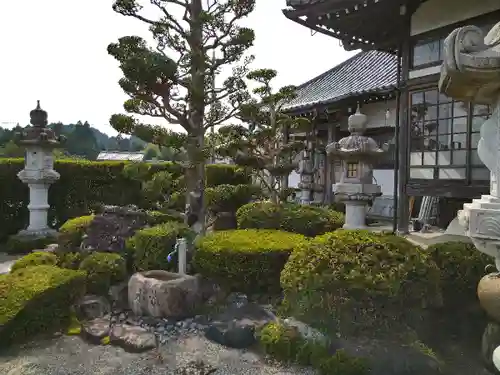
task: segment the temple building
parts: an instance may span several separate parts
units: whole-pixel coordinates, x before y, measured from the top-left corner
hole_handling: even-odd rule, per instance
[[[343,118],[355,109],[355,102],[362,98],[364,112],[374,124],[371,131],[395,137],[394,150],[392,168],[397,188],[389,193],[394,196],[398,231],[407,233],[411,219],[422,213],[421,201],[436,203],[436,225],[446,228],[463,204],[489,191],[489,172],[478,157],[479,128],[491,114],[491,108],[453,100],[438,92],[438,80],[443,57],[443,41],[455,28],[466,25],[475,25],[487,31],[500,20],[500,0],[373,0],[287,0],[287,8],[282,11],[287,18],[313,30],[340,40],[345,50],[362,50],[360,54],[299,88],[299,99],[311,95],[310,103],[299,104],[290,109],[299,112],[314,107],[319,108],[315,117],[326,118],[318,127],[318,137],[322,131],[337,137],[341,136]],[[363,75],[339,77],[339,84],[330,86],[327,81],[329,75],[356,60],[374,58],[373,55],[385,60],[380,64],[366,64]],[[341,92],[330,100],[327,88],[348,88],[344,98]],[[385,116],[388,109],[391,115]],[[385,182],[378,181],[383,187]],[[385,127],[384,118],[388,119]]]
[[[339,181],[341,172],[340,161],[327,158],[323,148],[328,144],[349,135],[347,124],[348,117],[355,112],[358,106],[362,112],[368,119],[366,135],[370,136],[381,145],[387,143],[391,145],[388,155],[374,165],[374,179],[382,188],[382,195],[373,207],[371,216],[392,221],[393,194],[394,190],[394,126],[396,118],[396,93],[397,57],[387,52],[373,50],[359,53],[328,71],[299,86],[297,90],[295,99],[283,107],[284,111],[291,115],[309,117],[313,123],[315,141],[314,180],[319,187],[312,198],[313,203],[333,204],[332,185]],[[298,171],[292,173],[289,178],[289,187],[297,188],[300,182],[300,175]],[[299,138],[302,134],[291,134]]]

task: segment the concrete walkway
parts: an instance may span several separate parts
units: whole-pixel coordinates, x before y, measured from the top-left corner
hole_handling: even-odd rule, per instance
[[[3,253],[0,253],[0,274],[4,274],[9,273],[11,268],[14,263],[20,256],[14,256]]]

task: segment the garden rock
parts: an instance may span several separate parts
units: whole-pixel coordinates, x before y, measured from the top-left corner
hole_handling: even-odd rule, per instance
[[[146,351],[156,347],[156,342],[155,335],[146,329],[141,327],[124,324],[122,325],[116,325],[111,329],[110,336],[110,342],[115,345],[122,347],[126,351],[137,353]]]
[[[316,329],[292,317],[291,317],[284,320],[283,323],[288,326],[296,328],[298,332],[304,339],[323,343],[327,342],[327,337],[323,333]]]
[[[96,215],[88,227],[81,246],[82,249],[88,251],[97,250],[101,252],[112,252],[123,253],[125,250],[126,239],[134,235],[135,231],[144,227],[147,223],[147,213],[132,206],[123,207],[115,206],[104,206],[102,214]]]
[[[205,336],[212,341],[218,343],[227,347],[241,349],[250,347],[256,342],[255,331],[266,324],[276,319],[274,315],[258,304],[252,303],[247,303],[244,305],[230,305],[226,310],[221,313],[216,315],[205,332]]]
[[[135,273],[130,279],[128,285],[128,298],[131,309],[137,315],[148,315],[154,317],[171,318],[182,319],[193,315],[201,300],[201,294],[199,288],[198,276],[184,275],[159,270]]]
[[[120,309],[128,309],[129,305],[128,298],[128,281],[125,281],[118,284],[111,286],[108,293],[110,297],[113,302],[113,307]]]
[[[111,307],[109,303],[105,298],[101,296],[92,295],[88,295],[83,297],[81,301],[77,304],[76,309],[76,314],[79,320],[90,320],[103,317],[111,312]]]
[[[81,333],[84,339],[92,343],[96,344],[100,344],[102,339],[110,334],[110,323],[109,319],[103,318],[97,318],[92,320],[82,323],[81,328]]]

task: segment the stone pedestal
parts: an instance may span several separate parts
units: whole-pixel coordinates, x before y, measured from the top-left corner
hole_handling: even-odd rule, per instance
[[[345,201],[345,223],[343,227],[345,229],[366,229],[366,203],[361,201]]]

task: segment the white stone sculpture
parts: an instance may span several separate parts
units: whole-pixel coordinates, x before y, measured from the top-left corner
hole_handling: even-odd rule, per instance
[[[30,191],[28,208],[29,210],[29,224],[27,229],[21,231],[18,235],[22,237],[46,237],[55,234],[56,231],[48,227],[47,216],[50,207],[48,203],[48,192],[50,185],[58,180],[60,176],[58,172],[53,169],[53,149],[59,147],[60,143],[51,129],[47,128],[47,113],[41,109],[39,100],[37,106],[30,114],[32,127],[24,131],[20,136],[19,144],[26,148],[25,161],[25,168],[18,173],[19,180],[28,185]]]
[[[492,116],[482,125],[480,133],[481,137],[478,146],[478,155],[490,172],[490,193],[465,205],[462,211],[458,212],[458,218],[465,231],[479,251],[495,258],[496,269],[500,272],[500,22],[485,36],[479,27],[467,26],[454,30],[444,41],[444,58],[439,86],[441,93],[458,100],[491,106]],[[488,327],[498,325],[500,313],[500,273],[496,272],[483,277],[478,286],[478,296],[482,306],[488,314],[495,322],[490,323]],[[483,334],[482,351],[488,364],[500,371],[500,342],[488,333],[491,330],[487,328]]]
[[[333,142],[326,146],[327,154],[331,157],[337,158],[341,160],[342,171],[340,181],[334,185],[334,194],[336,200],[344,203],[346,209],[344,229],[362,229],[366,228],[366,215],[368,204],[376,197],[381,195],[381,187],[373,182],[373,169],[372,164],[373,160],[383,155],[386,151],[381,149],[373,139],[363,135],[366,128],[367,119],[366,115],[362,114],[358,106],[356,113],[350,116],[348,120],[348,128],[351,134],[337,142]]]

